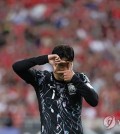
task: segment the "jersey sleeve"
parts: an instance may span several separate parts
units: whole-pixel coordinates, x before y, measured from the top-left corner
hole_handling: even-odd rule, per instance
[[[93,87],[91,86],[90,81],[87,76],[83,73],[78,73],[74,74],[74,75],[71,81],[77,89],[82,97],[84,97],[85,100],[92,106],[96,106],[98,103],[98,95]]]
[[[13,64],[12,67],[15,73],[20,77],[26,82],[29,84],[33,85],[34,87],[36,83],[36,77],[37,71],[31,67],[34,67],[36,65],[42,65],[48,63],[48,56],[46,55],[42,55],[44,56],[35,57],[31,58],[18,61]]]

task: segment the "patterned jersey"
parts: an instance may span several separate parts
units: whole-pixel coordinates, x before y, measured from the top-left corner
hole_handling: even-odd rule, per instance
[[[34,70],[35,82],[36,80],[35,85],[34,85],[38,100],[41,117],[41,134],[82,134],[83,132],[81,122],[81,112],[82,102],[82,98],[79,92],[73,84],[74,83],[68,83],[59,81],[55,79],[53,74],[52,72],[44,71],[39,71],[35,72]],[[76,73],[81,79],[83,82],[88,83],[89,81],[87,77],[82,72],[81,74],[77,73]]]

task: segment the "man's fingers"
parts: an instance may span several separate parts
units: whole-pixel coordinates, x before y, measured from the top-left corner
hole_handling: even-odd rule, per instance
[[[55,60],[60,60],[60,57],[57,55],[55,55]]]
[[[67,71],[57,71],[55,72],[59,74],[63,74]]]
[[[55,62],[60,63],[61,59],[55,59]]]
[[[59,58],[60,59],[56,59],[54,60],[60,63],[68,63],[66,61],[62,60]]]
[[[67,61],[63,60],[59,61],[62,63],[69,63]]]
[[[67,63],[66,61],[59,59],[54,61],[56,62],[55,63],[59,65],[63,65]]]
[[[61,60],[59,56],[56,54],[52,54],[48,56],[54,60]]]

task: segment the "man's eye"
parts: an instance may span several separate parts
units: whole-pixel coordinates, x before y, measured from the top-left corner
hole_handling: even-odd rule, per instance
[[[64,65],[60,64],[59,65],[60,67],[64,67]]]

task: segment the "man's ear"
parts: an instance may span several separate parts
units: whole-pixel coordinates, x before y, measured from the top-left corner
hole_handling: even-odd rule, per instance
[[[73,62],[69,62],[69,70],[73,70]]]

